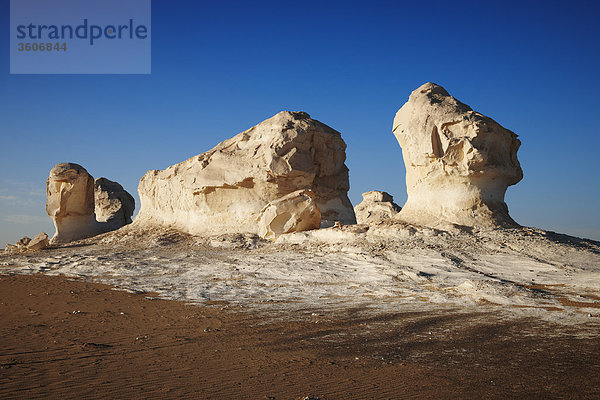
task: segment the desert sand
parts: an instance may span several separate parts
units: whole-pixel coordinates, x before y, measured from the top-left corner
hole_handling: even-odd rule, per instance
[[[590,399],[600,396],[599,336],[580,338],[580,328],[560,326],[529,318],[504,319],[484,307],[466,312],[454,309],[420,311],[400,309],[386,314],[370,315],[361,308],[349,308],[341,312],[316,312],[311,308],[300,308],[293,314],[255,312],[221,303],[201,306],[157,299],[153,293],[133,294],[81,280],[36,274],[0,277],[0,398],[115,398],[288,399],[335,399],[470,398],[474,399],[539,398]]]

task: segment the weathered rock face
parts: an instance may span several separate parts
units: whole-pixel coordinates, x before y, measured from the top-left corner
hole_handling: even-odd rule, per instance
[[[371,191],[362,193],[363,201],[357,205],[354,209],[357,221],[360,224],[376,224],[388,219],[394,218],[399,213],[401,209],[398,205],[393,202],[393,197],[388,193],[380,191]]]
[[[259,231],[260,236],[265,239],[274,240],[282,234],[318,229],[321,222],[321,213],[317,207],[315,194],[310,190],[298,190],[274,201],[264,207],[258,219]]]
[[[47,198],[46,209],[47,213],[53,220],[56,231],[51,243],[65,243],[99,234],[100,230],[96,223],[94,212],[94,179],[82,166],[72,163],[62,163],[56,165],[50,172],[47,182]]]
[[[355,222],[354,212],[346,193],[349,189],[348,170],[344,163],[346,146],[339,132],[313,119],[305,112],[280,112],[275,116],[232,138],[221,143],[211,150],[161,171],[150,171],[141,179],[138,190],[141,202],[141,208],[134,224],[166,225],[189,233],[210,233],[214,234],[244,232],[258,233],[258,219],[263,209],[267,204],[298,190],[309,189],[314,192],[316,204],[322,215],[322,224],[326,225],[338,221],[348,224]]]
[[[95,212],[97,221],[106,223],[106,229],[113,228],[109,230],[117,229],[132,222],[132,217],[135,207],[135,199],[116,182],[111,181],[105,178],[99,178],[94,181],[95,194],[94,198],[95,202]]]
[[[425,225],[452,224],[487,227],[517,225],[509,216],[504,198],[507,187],[521,181],[523,174],[516,155],[520,144],[517,135],[501,126],[492,119],[474,111],[468,106],[455,99],[441,86],[431,83],[427,83],[411,93],[407,103],[398,111],[394,120],[393,131],[402,149],[405,164],[408,199],[399,216],[404,221]]]
[[[117,229],[131,222],[134,206],[134,199],[118,183],[110,181],[104,178],[100,178],[95,182],[93,178],[82,166],[72,163],[62,163],[56,165],[50,172],[47,182],[47,200],[46,209],[47,213],[53,220],[56,231],[51,243],[64,243],[89,237],[105,232]]]

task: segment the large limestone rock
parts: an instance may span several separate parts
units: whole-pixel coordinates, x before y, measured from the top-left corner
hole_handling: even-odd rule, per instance
[[[397,204],[393,202],[393,197],[386,192],[378,191],[370,191],[362,194],[363,201],[357,205],[354,209],[358,225],[359,224],[377,224],[389,219],[395,218],[401,209]]]
[[[397,112],[393,125],[393,131],[401,147],[406,169],[406,179],[408,199],[398,217],[406,221],[423,225],[436,226],[447,224],[484,227],[511,226],[517,225],[509,215],[504,199],[507,187],[521,181],[523,174],[516,155],[520,144],[516,134],[504,128],[492,119],[477,112],[448,94],[444,88],[433,83],[427,83],[411,93],[407,103]]]
[[[56,232],[50,243],[65,243],[93,236],[105,232],[117,229],[130,222],[134,207],[134,199],[117,183],[101,178],[95,181],[91,175],[80,165],[73,163],[62,163],[56,165],[50,172],[47,182],[47,198],[46,209],[47,213],[53,220]]]
[[[215,234],[244,232],[258,233],[259,227],[257,221],[267,204],[298,190],[309,189],[314,192],[316,204],[322,215],[322,225],[332,225],[336,220],[348,224],[355,223],[354,211],[347,195],[349,187],[348,170],[344,163],[346,146],[339,132],[313,119],[305,112],[280,112],[273,117],[221,143],[211,150],[161,171],[151,170],[141,179],[138,190],[141,202],[141,208],[134,225],[163,225],[194,234]]]
[[[259,231],[259,235],[264,239],[274,240],[282,234],[318,229],[321,222],[321,213],[317,207],[315,194],[310,190],[304,190],[297,191],[271,202],[263,208],[258,219]]]

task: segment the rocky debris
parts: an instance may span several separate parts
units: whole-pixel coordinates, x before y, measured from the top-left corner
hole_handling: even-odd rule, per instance
[[[406,179],[408,199],[399,215],[404,221],[422,225],[437,226],[453,224],[471,227],[506,227],[517,226],[510,216],[504,198],[507,187],[521,181],[523,174],[516,155],[520,144],[516,134],[504,128],[492,119],[477,112],[448,94],[444,88],[433,83],[427,83],[411,93],[407,103],[398,111],[394,120],[393,131],[401,147],[406,168]]]
[[[117,229],[132,222],[132,217],[135,207],[135,200],[119,183],[111,181],[105,178],[99,178],[94,181],[95,195],[95,207],[96,221],[103,222],[113,228],[109,230]]]
[[[395,217],[400,211],[402,208],[393,202],[393,197],[388,193],[380,191],[370,191],[362,194],[363,201],[357,205],[354,209],[357,221],[360,224],[376,224]]]
[[[7,252],[12,252],[19,251],[19,247],[15,245],[11,244],[7,244],[5,247],[4,251]]]
[[[117,183],[101,178],[95,182],[92,176],[80,165],[73,163],[59,163],[51,170],[47,182],[47,200],[46,209],[47,213],[53,220],[56,232],[50,243],[65,243],[93,236],[105,232],[117,229],[130,222],[134,204],[133,198]],[[96,210],[100,215],[100,220],[96,220]],[[98,198],[98,205],[96,206],[96,194]]]
[[[37,235],[29,242],[27,246],[27,250],[34,251],[45,249],[49,247],[49,239],[47,234],[43,232],[42,232]]]
[[[282,234],[318,229],[321,222],[321,213],[317,207],[315,194],[310,190],[298,190],[283,197],[271,202],[263,208],[258,219],[260,237],[265,239],[274,240]]]
[[[5,252],[15,252],[36,251],[44,249],[49,247],[48,234],[42,232],[36,236],[32,239],[26,236],[17,241],[14,245],[12,244],[7,244],[5,248]]]
[[[348,224],[355,223],[353,208],[347,196],[349,187],[348,170],[345,164],[345,144],[339,132],[311,118],[307,113],[284,111],[221,143],[211,150],[161,171],[150,170],[141,180],[138,189],[142,207],[133,225],[140,226],[165,226],[194,234],[259,233],[258,219],[267,204],[298,190],[310,189],[315,195],[315,202],[322,215],[321,226],[331,226],[336,220]]]

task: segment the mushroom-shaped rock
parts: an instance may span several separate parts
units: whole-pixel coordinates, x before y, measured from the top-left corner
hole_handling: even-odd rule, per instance
[[[97,178],[94,183],[95,191],[95,208],[96,220],[105,224],[104,230],[114,230],[132,222],[132,217],[135,207],[135,200],[119,183],[111,181],[105,178]]]
[[[336,220],[346,224],[356,223],[353,208],[347,196],[349,187],[348,170],[345,164],[345,144],[339,132],[311,118],[306,112],[281,112],[257,125],[221,143],[211,150],[161,171],[149,170],[141,180],[138,190],[142,206],[134,224],[139,225],[162,225],[194,234],[258,233],[258,219],[264,207],[269,203],[298,190],[310,189],[314,192],[316,204],[322,214],[322,226],[332,225]]]
[[[509,215],[504,198],[507,187],[521,181],[523,174],[516,155],[520,144],[516,134],[504,128],[492,119],[477,112],[448,94],[444,88],[433,83],[427,83],[411,93],[408,101],[396,114],[393,125],[393,132],[401,147],[406,169],[406,180],[408,199],[399,215],[400,219],[412,223],[433,226],[452,224],[475,227],[517,226]]]
[[[51,241],[53,243],[64,243],[92,236],[98,234],[100,230],[96,223],[94,212],[94,179],[82,166],[72,163],[59,163],[51,170],[47,182],[47,198],[46,209],[47,213],[53,220],[56,230],[55,234]]]
[[[258,219],[259,229],[259,234],[262,238],[267,239],[274,240],[282,234],[310,230],[319,228],[321,223],[321,213],[317,207],[315,194],[310,190],[299,190],[281,198],[271,202],[262,210]]]
[[[357,221],[360,224],[376,224],[388,219],[394,218],[399,213],[401,209],[397,204],[393,202],[393,197],[386,192],[378,191],[371,191],[362,193],[363,201],[357,205],[354,209]]]

